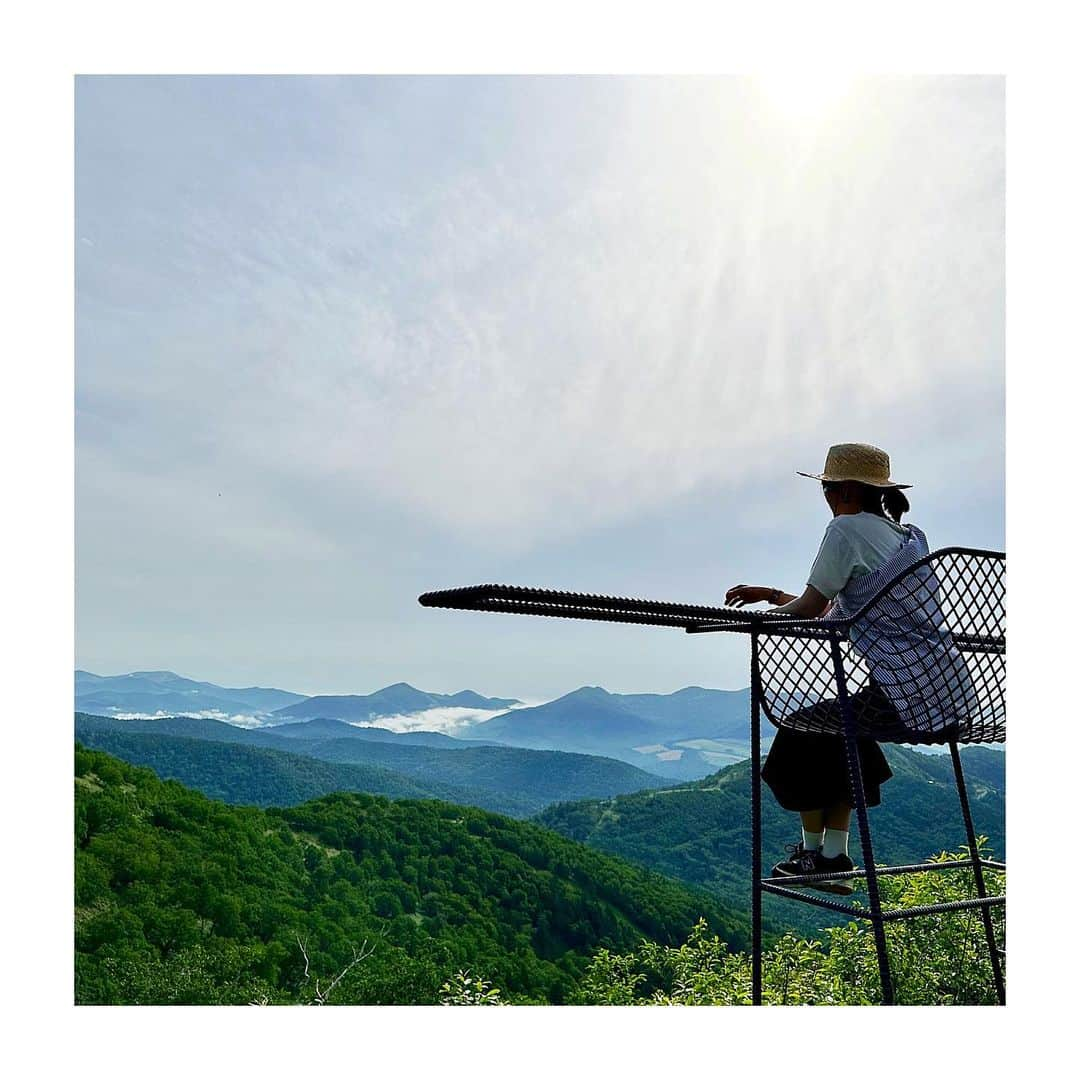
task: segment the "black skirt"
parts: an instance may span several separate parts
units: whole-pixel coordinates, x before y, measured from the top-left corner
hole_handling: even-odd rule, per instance
[[[777,732],[760,775],[782,808],[794,811],[822,810],[843,802],[853,807],[855,800],[848,777],[845,745],[843,735],[811,733],[780,726]],[[877,742],[871,738],[857,738],[866,806],[877,806],[880,802],[880,788],[893,774]],[[850,698],[856,713],[870,705],[878,716],[893,709],[891,704],[875,683]],[[815,704],[814,711],[819,718],[823,708],[834,711],[838,730],[843,727],[839,703],[834,700]]]

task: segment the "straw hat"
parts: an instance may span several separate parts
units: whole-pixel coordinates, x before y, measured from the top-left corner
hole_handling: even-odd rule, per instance
[[[823,481],[853,481],[880,488],[911,488],[910,484],[897,483],[890,478],[890,459],[885,451],[867,444],[845,443],[829,447],[823,474],[813,474],[797,471],[799,475]]]

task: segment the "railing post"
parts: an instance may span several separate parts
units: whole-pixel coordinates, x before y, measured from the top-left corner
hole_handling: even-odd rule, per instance
[[[751,635],[751,783],[752,805],[751,841],[752,887],[752,1005],[761,1005],[762,991],[761,921],[762,892],[761,881],[761,758],[760,735],[761,686],[759,666],[758,634],[755,629]]]
[[[959,798],[965,823],[977,893],[980,898],[985,898],[987,894],[983,875],[981,858],[979,854],[976,839],[957,742],[950,739],[949,746],[953,764]],[[996,993],[999,1003],[1005,1005],[1005,989],[990,911],[988,907],[983,907],[981,912],[989,951]]]
[[[884,930],[878,881],[872,846],[855,722],[848,693],[839,637],[835,630],[830,633],[831,650],[839,702],[842,710],[848,774],[854,796],[873,928],[883,995],[883,1004],[890,1005],[895,1003]]]

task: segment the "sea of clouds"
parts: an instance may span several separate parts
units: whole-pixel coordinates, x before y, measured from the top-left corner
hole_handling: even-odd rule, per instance
[[[230,714],[220,710],[213,709],[184,712],[159,710],[155,712],[119,711],[120,710],[102,710],[103,715],[107,715],[111,718],[121,720],[163,719],[178,716],[216,720],[244,728],[255,728],[265,726],[269,718],[268,714],[256,714],[244,713]]]
[[[398,733],[428,731],[452,735],[460,735],[491,718],[510,710],[504,709],[483,710],[457,707],[439,707],[408,714],[399,714],[377,718],[367,722],[358,722],[353,726],[382,728]],[[527,704],[523,703],[511,708],[524,708]]]
[[[458,707],[437,707],[417,712],[384,716],[368,721],[353,722],[353,726],[379,728],[398,733],[426,731],[452,735],[460,735],[508,709],[477,709]],[[128,711],[108,712],[112,718],[124,720],[149,719],[162,719],[178,715],[214,720],[249,729],[274,727],[283,724],[281,718],[265,713],[242,713],[230,714],[220,710],[208,709],[179,713],[175,711],[140,712]],[[511,708],[517,709],[541,704],[537,702],[521,702]]]

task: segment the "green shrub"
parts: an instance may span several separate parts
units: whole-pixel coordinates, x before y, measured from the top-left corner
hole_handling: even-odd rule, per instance
[[[751,1003],[751,970],[749,954],[731,952],[724,943],[699,923],[685,944],[677,948],[646,942],[630,954],[616,954],[603,949],[591,960],[573,1000],[577,1003],[611,1005],[642,1004],[717,1005]],[[910,1005],[995,1004],[996,998],[981,913],[975,909],[886,923],[886,936],[897,1003]],[[801,939],[789,932],[763,955],[763,1003],[786,1005],[874,1004],[881,1001],[880,979],[871,923],[861,920],[827,929],[827,942]],[[880,878],[882,901],[885,908],[908,907],[965,899],[976,895],[972,871],[963,869]],[[991,908],[998,945],[1004,946],[1004,908]],[[986,871],[989,892],[1004,891],[1004,874]],[[943,853],[938,860],[966,858],[966,848],[959,853]]]

